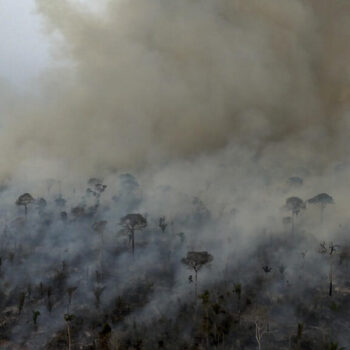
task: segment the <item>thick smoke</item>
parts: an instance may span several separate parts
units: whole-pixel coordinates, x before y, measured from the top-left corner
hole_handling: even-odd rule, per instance
[[[24,96],[0,81],[1,123],[0,150],[2,187],[0,192],[2,276],[4,280],[0,307],[14,317],[5,324],[7,339],[27,344],[30,348],[42,348],[66,326],[63,316],[69,308],[76,318],[74,343],[78,344],[88,328],[98,337],[99,322],[108,321],[113,327],[113,334],[121,339],[131,332],[136,340],[136,321],[155,342],[144,348],[153,350],[163,325],[148,329],[155,319],[161,323],[165,316],[175,319],[180,329],[163,327],[174,331],[172,349],[178,349],[177,337],[187,341],[195,327],[187,318],[179,323],[182,308],[193,307],[193,287],[188,282],[189,273],[181,261],[188,251],[209,251],[214,257],[213,264],[200,272],[199,292],[207,288],[218,294],[238,282],[242,284],[244,299],[253,299],[253,305],[269,305],[272,333],[281,331],[285,340],[289,337],[289,323],[305,322],[307,333],[315,326],[330,330],[330,337],[343,345],[350,344],[348,331],[339,331],[323,300],[316,300],[327,286],[328,260],[318,252],[320,241],[337,242],[344,261],[334,265],[336,304],[347,300],[340,290],[344,288],[349,261],[348,220],[350,167],[347,153],[349,124],[349,49],[348,40],[350,3],[346,0],[333,1],[307,0],[125,0],[107,1],[103,10],[90,11],[80,2],[64,0],[37,0],[37,9],[44,19],[44,29],[54,43],[55,68],[46,71],[34,85],[37,90]],[[148,219],[148,227],[136,234],[136,255],[132,257],[127,234],[118,223],[125,214],[138,212]],[[306,200],[321,192],[330,193],[336,202],[323,209],[310,203],[296,215],[286,209],[286,198],[296,196]],[[36,198],[45,197],[48,205],[41,208],[39,200],[32,203],[26,216],[23,208],[14,206],[15,198],[28,191]],[[98,176],[107,187],[103,194],[94,192],[86,179]],[[41,311],[39,332],[33,332],[31,313],[34,308]],[[100,308],[94,309],[94,290],[104,285]],[[323,317],[315,320],[305,311],[312,304]],[[77,286],[72,305],[68,305],[67,288]],[[92,227],[101,220],[107,222],[103,234]],[[158,224],[159,217],[166,217],[167,227],[164,234]],[[26,298],[21,312],[17,306],[21,293]],[[263,273],[262,266],[272,267],[272,273]],[[257,348],[248,341],[246,349]]]
[[[258,155],[270,153],[277,146],[286,162],[295,159],[306,162],[312,161],[319,166],[330,160],[341,157],[348,142],[343,131],[348,128],[349,78],[349,47],[346,42],[350,24],[346,15],[350,6],[348,1],[291,1],[287,0],[239,1],[198,1],[108,1],[103,12],[96,13],[68,1],[37,1],[38,11],[46,20],[46,28],[56,43],[54,55],[58,61],[65,61],[57,69],[46,72],[41,83],[41,99],[17,101],[16,107],[6,111],[1,136],[2,172],[10,175],[20,170],[29,169],[32,161],[51,169],[53,161],[58,163],[57,168],[93,173],[128,167],[139,167],[153,162],[192,156],[215,151],[232,143],[247,147]]]

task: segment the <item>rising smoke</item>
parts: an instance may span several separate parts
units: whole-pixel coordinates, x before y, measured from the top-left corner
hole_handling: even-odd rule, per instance
[[[102,11],[95,12],[72,0],[37,0],[37,9],[43,19],[44,29],[54,43],[53,55],[57,65],[43,74],[35,94],[21,95],[3,82],[0,86],[1,113],[0,158],[1,178],[6,186],[2,194],[3,251],[9,249],[19,256],[35,243],[37,247],[22,266],[20,261],[4,268],[11,295],[24,288],[28,283],[54,285],[56,280],[51,275],[64,260],[70,270],[63,286],[79,285],[76,298],[81,305],[94,303],[90,284],[95,270],[99,268],[97,255],[102,245],[90,226],[96,220],[107,220],[104,257],[108,270],[105,279],[104,306],[111,304],[116,292],[121,295],[150,275],[159,282],[147,304],[132,312],[125,319],[151,320],[149,314],[175,311],[178,297],[189,298],[185,269],[180,262],[187,250],[210,250],[214,257],[212,269],[202,273],[201,282],[206,285],[233,279],[249,284],[257,265],[272,264],[275,273],[278,264],[285,263],[289,281],[284,293],[299,297],[306,288],[320,282],[327,274],[327,265],[315,250],[321,240],[346,241],[349,190],[346,185],[349,173],[347,148],[350,124],[349,53],[348,37],[350,4],[348,0],[329,1],[325,0],[109,0]],[[284,229],[281,218],[287,214],[284,205],[286,197],[297,196],[306,199],[320,192],[330,192],[336,202],[325,211],[324,222],[320,226],[318,209],[308,206],[306,215],[298,217],[297,228],[300,240],[290,250],[284,246],[266,258],[264,250]],[[146,216],[150,225],[138,239],[138,253],[133,261],[117,229],[120,217],[135,210]],[[101,177],[107,188],[95,212],[83,219],[75,218],[70,209],[79,205],[87,210],[93,209],[96,199],[85,192],[87,179],[92,176]],[[33,208],[24,222],[12,219],[21,214],[14,205],[15,198],[23,192],[31,192],[35,198],[46,196],[48,204],[45,214]],[[40,308],[47,333],[39,335],[47,341],[51,333],[61,329],[66,305],[57,299],[54,310],[57,319]],[[60,222],[54,200],[58,193],[67,199],[68,223]],[[161,215],[168,219],[168,231],[176,238],[160,239],[156,221]],[[30,330],[23,319],[12,332],[12,337],[31,338]],[[300,187],[285,183],[290,176],[300,176],[304,181]],[[163,262],[173,280],[168,284],[161,279]],[[43,179],[56,178],[53,190],[47,191]],[[310,262],[300,262],[300,251],[309,250]],[[274,282],[268,291],[276,292],[283,282]],[[338,336],[345,345],[350,343],[345,331]],[[178,238],[183,231],[186,239],[181,248]],[[302,268],[305,273],[301,289],[299,272]],[[286,310],[280,316],[290,319]],[[288,311],[294,315],[293,304]]]
[[[103,13],[95,13],[69,1],[37,1],[38,12],[44,17],[47,31],[57,42],[54,53],[57,60],[64,59],[64,65],[43,75],[40,100],[18,99],[16,106],[4,112],[5,116],[1,131],[2,173],[10,175],[34,162],[38,162],[44,167],[52,168],[52,163],[57,161],[57,167],[91,174],[114,169],[140,167],[151,163],[214,152],[232,144],[249,149],[259,156],[276,157],[286,163],[291,161],[312,162],[319,166],[331,160],[342,159],[347,142],[349,91],[349,76],[347,34],[350,25],[346,14],[350,6],[347,1],[290,1],[286,0],[240,1],[109,1]]]

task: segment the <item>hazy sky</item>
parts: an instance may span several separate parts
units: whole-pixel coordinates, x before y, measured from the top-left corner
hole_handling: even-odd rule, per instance
[[[30,81],[38,75],[50,62],[50,48],[49,39],[43,32],[41,18],[36,12],[35,0],[0,0],[0,79],[4,78],[19,87],[27,88],[31,84]],[[90,8],[96,9],[103,1],[91,0],[73,0],[71,2],[88,4]]]
[[[0,0],[0,77],[9,80],[17,86],[27,85],[31,79],[37,75],[49,63],[49,46],[48,41],[41,29],[41,19],[35,12],[35,4],[34,0],[22,0],[18,1],[10,0]]]

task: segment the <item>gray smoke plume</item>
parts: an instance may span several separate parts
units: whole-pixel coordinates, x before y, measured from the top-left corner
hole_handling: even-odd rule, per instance
[[[108,1],[103,12],[96,13],[68,1],[37,0],[38,12],[45,18],[45,28],[56,42],[54,54],[58,61],[65,61],[57,69],[46,72],[42,78],[40,98],[18,97],[13,108],[5,108],[0,140],[2,177],[21,171],[30,172],[34,164],[52,173],[69,171],[93,173],[128,167],[138,167],[155,162],[210,153],[233,143],[255,152],[258,156],[265,154],[275,157],[273,149],[278,148],[286,163],[296,158],[302,162],[312,161],[318,166],[345,155],[343,150],[348,144],[346,134],[349,116],[349,47],[346,43],[350,24],[347,14],[350,6],[348,1],[277,0],[249,1],[203,0],[153,1]]]
[[[55,67],[47,70],[33,86],[37,91],[24,95],[0,80],[0,177],[3,183],[0,189],[2,277],[0,315],[14,314],[13,324],[5,323],[6,339],[34,348],[43,348],[68,325],[63,316],[69,310],[77,317],[74,342],[89,343],[78,338],[79,316],[87,322],[81,330],[89,329],[98,337],[96,322],[106,316],[117,338],[142,324],[142,334],[155,339],[147,349],[155,349],[161,327],[146,330],[157,319],[174,318],[181,329],[173,332],[173,349],[183,348],[174,339],[187,339],[193,330],[188,317],[183,322],[178,316],[182,308],[191,307],[193,293],[188,271],[180,261],[190,251],[208,251],[214,258],[212,264],[200,271],[199,293],[208,288],[218,294],[242,282],[244,298],[256,305],[270,303],[271,323],[288,340],[290,327],[305,321],[306,332],[315,332],[314,325],[330,330],[331,338],[343,345],[349,344],[347,311],[340,310],[344,332],[340,328],[321,295],[327,296],[328,259],[317,251],[321,241],[334,242],[341,246],[334,264],[335,304],[345,305],[349,259],[349,185],[350,164],[348,155],[350,122],[349,58],[350,2],[346,0],[110,0],[97,13],[72,0],[37,0],[37,10],[44,20],[44,30],[52,41]],[[121,229],[120,219],[130,213],[141,213],[147,220],[147,227],[136,232],[135,257],[130,252],[128,232]],[[324,191],[335,199],[325,208],[306,201]],[[28,192],[36,199],[27,210],[14,204],[19,195]],[[296,216],[285,204],[289,197],[300,197],[304,206]],[[31,318],[34,305],[39,312],[39,332],[34,332]],[[90,176],[100,177],[99,186],[108,186],[100,193],[87,181]],[[73,300],[70,306],[67,289],[76,288]],[[162,217],[167,224],[164,233],[158,225]],[[257,347],[248,340],[246,349]],[[313,320],[308,311],[319,312]],[[311,338],[321,341],[320,332]]]

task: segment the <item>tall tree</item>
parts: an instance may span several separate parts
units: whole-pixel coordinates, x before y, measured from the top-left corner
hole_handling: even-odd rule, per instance
[[[205,251],[195,252],[197,251],[191,251],[189,252],[188,252],[186,257],[182,259],[182,263],[183,263],[190,268],[194,270],[195,276],[195,296],[197,297],[198,272],[202,267],[213,260],[213,256],[207,252]]]
[[[132,253],[134,256],[135,246],[135,239],[134,235],[136,230],[140,230],[146,227],[147,225],[147,220],[145,217],[138,213],[130,213],[132,214],[128,214],[120,219],[120,225],[121,225],[128,231],[130,239],[132,246]]]
[[[319,206],[321,211],[321,223],[323,222],[324,210],[328,204],[334,204],[334,201],[332,197],[326,193],[321,193],[309,199],[307,202],[311,204]]]
[[[295,218],[300,212],[300,211],[306,207],[304,201],[298,197],[288,197],[286,201],[286,208],[292,212],[292,217],[291,221],[292,225],[292,233],[294,233],[295,219]]]
[[[34,200],[34,198],[29,193],[25,193],[18,197],[18,199],[16,201],[16,205],[20,206],[24,206],[25,210],[25,214],[27,217],[28,205],[31,204]]]
[[[336,253],[339,246],[338,245],[334,245],[333,242],[330,242],[327,248],[326,242],[322,242],[320,245],[320,253],[324,255],[329,256],[330,271],[329,272],[329,296],[332,296],[333,288],[333,258]]]

